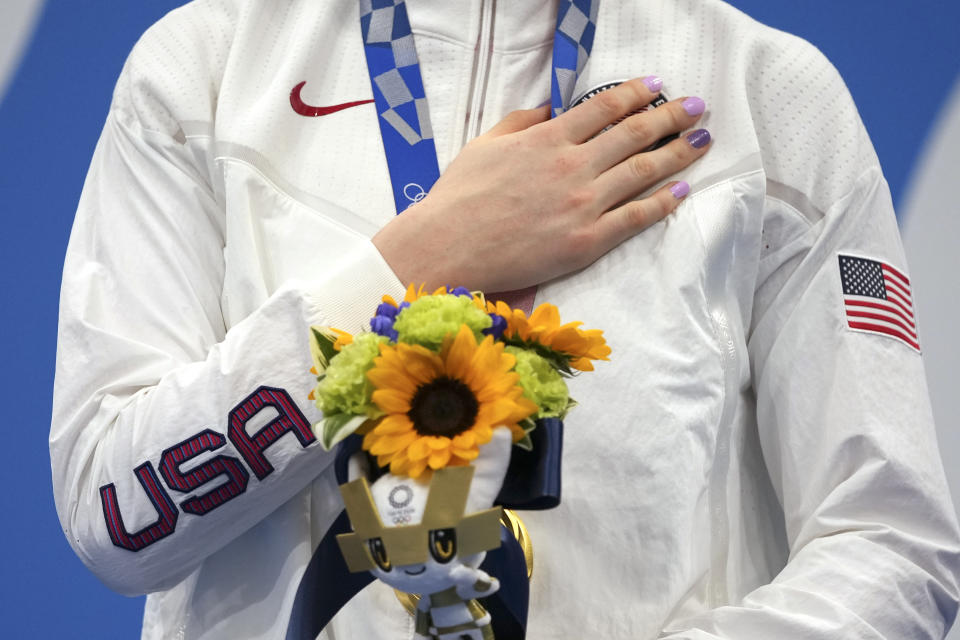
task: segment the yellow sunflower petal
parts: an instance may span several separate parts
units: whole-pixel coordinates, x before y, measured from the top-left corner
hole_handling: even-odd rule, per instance
[[[514,329],[517,336],[524,340],[530,339],[531,333],[531,326],[525,313],[521,310],[513,310],[512,317],[509,322]]]
[[[510,418],[510,422],[517,422],[527,418],[538,412],[539,408],[533,401],[525,397],[521,397],[515,400],[515,409]]]
[[[414,462],[427,459],[426,458],[430,455],[431,451],[426,438],[420,437],[408,447],[407,452],[408,457]]]
[[[377,437],[375,441],[369,449],[372,455],[377,455],[395,453],[400,451],[416,440],[418,434],[412,432],[402,433],[397,435],[381,436]]]
[[[548,303],[541,303],[532,313],[529,320],[531,325],[549,328],[557,328],[560,324],[560,317],[558,309],[555,305]]]
[[[417,387],[417,383],[406,370],[400,357],[395,348],[385,345],[381,345],[381,355],[374,359],[374,367],[367,372],[367,377],[376,389],[395,389],[412,396]]]
[[[476,446],[476,435],[471,429],[455,436],[452,440],[452,446],[459,449],[469,449]]]
[[[570,362],[571,367],[578,370],[587,372],[594,371],[594,366],[589,358],[583,357],[584,358],[579,358]]]
[[[334,350],[339,352],[344,347],[352,343],[353,341],[353,336],[347,332],[331,327],[330,330],[338,336],[333,346]]]
[[[549,337],[549,341],[544,342],[548,347],[575,357],[584,357],[592,359],[607,359],[611,351],[604,338],[601,330],[581,330],[577,327],[583,323],[576,322],[567,324],[561,327]]]
[[[407,288],[405,292],[404,299],[405,302],[413,302],[417,300],[419,296],[415,287],[413,283],[410,283]],[[421,291],[422,293],[422,286]]]
[[[511,309],[504,301],[487,302],[487,313],[495,313],[506,319],[507,325],[503,335],[510,337],[517,335],[521,333],[520,328],[522,324],[525,324],[526,317],[522,310],[517,310]]]
[[[490,312],[494,312],[500,315],[509,320],[513,315],[513,310],[506,302],[502,301],[497,301],[493,306]]]
[[[409,302],[413,302],[423,297],[430,295],[426,289],[426,283],[421,283],[418,288],[411,283],[408,287],[405,296],[404,301]],[[443,289],[441,288],[438,293],[444,293]]]
[[[413,423],[406,414],[391,414],[384,417],[376,426],[373,431],[379,436],[395,435],[400,433],[409,432],[413,432]]]
[[[449,447],[451,442],[449,438],[442,436],[428,436],[423,438],[426,442],[428,447],[433,451],[441,450]]]
[[[483,423],[489,425],[495,425],[504,424],[512,414],[515,406],[513,402],[506,398],[500,398],[494,401],[482,404],[478,412],[477,419],[477,423]]]
[[[407,474],[412,478],[418,478],[423,474],[427,467],[427,460],[426,458],[420,461],[411,461],[409,465],[406,470]]]
[[[496,376],[488,376],[484,385],[475,391],[478,401],[482,403],[493,402],[499,398],[518,391],[522,394],[522,390],[517,384],[520,376],[514,372],[510,372]]]
[[[477,347],[470,362],[471,376],[465,381],[477,392],[509,371],[515,365],[515,358],[511,355],[504,352],[504,344],[493,341],[492,336],[487,336]]]
[[[464,323],[460,328],[445,355],[445,372],[447,376],[468,382],[471,377],[471,361],[478,349],[475,337],[471,329]]]
[[[402,345],[401,355],[404,361],[405,372],[420,386],[431,381],[443,373],[443,363],[438,355],[419,345]]]
[[[453,455],[460,458],[465,461],[475,460],[478,457],[479,453],[478,449],[475,448],[471,449],[463,449],[455,447],[451,447],[450,451]]]
[[[449,447],[441,450],[432,452],[428,460],[428,466],[433,469],[440,469],[445,467],[450,459],[451,453]]]
[[[371,397],[373,402],[383,411],[389,413],[407,413],[410,409],[410,400],[413,394],[411,393],[393,388],[382,388],[374,391]]]
[[[551,347],[556,350],[568,353],[583,353],[588,347],[590,341],[574,326],[582,323],[571,323],[559,328],[552,337],[551,343]]]
[[[477,445],[483,445],[488,443],[492,438],[492,427],[488,424],[482,424],[478,423],[473,428],[477,441]]]
[[[387,367],[376,366],[365,373],[368,379],[373,385],[375,389],[391,389],[410,397],[414,395],[418,386],[416,381],[403,372]]]
[[[394,457],[390,462],[390,472],[395,475],[406,475],[410,466],[410,461],[399,457]]]

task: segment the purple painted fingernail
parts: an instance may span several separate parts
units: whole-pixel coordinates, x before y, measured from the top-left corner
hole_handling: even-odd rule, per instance
[[[680,181],[675,184],[669,188],[670,191],[677,200],[681,199],[688,195],[690,191],[690,185],[684,181]]]
[[[661,78],[657,76],[653,75],[652,76],[648,76],[642,79],[642,81],[652,93],[659,93],[663,86],[663,82]]]
[[[699,129],[689,133],[686,137],[686,139],[691,146],[696,149],[699,149],[707,145],[711,140],[711,136],[708,130],[704,129]]]
[[[705,103],[700,97],[687,97],[682,103],[682,105],[687,114],[691,116],[697,116],[701,114],[705,111]]]

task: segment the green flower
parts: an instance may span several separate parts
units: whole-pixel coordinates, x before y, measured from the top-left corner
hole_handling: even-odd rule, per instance
[[[373,359],[379,355],[379,344],[388,341],[385,337],[372,333],[363,333],[353,337],[353,342],[345,346],[330,362],[316,388],[316,406],[327,416],[338,414],[364,415],[371,418],[378,417],[381,411],[371,402],[372,386],[365,374],[373,365]]]
[[[419,298],[399,313],[393,326],[399,335],[398,342],[420,345],[435,351],[440,348],[446,336],[456,336],[461,325],[467,325],[474,334],[478,342],[483,339],[482,330],[492,326],[492,321],[485,311],[479,309],[470,296],[442,295]]]
[[[513,346],[507,346],[505,350],[516,358],[515,372],[519,375],[519,383],[524,390],[524,396],[539,406],[540,410],[536,417],[540,418],[555,417],[563,418],[572,403],[566,384],[562,376],[550,362],[533,351]]]

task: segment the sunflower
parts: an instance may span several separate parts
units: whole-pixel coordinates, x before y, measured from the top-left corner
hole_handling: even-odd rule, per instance
[[[602,330],[583,330],[579,328],[582,322],[572,322],[561,325],[559,312],[556,306],[548,303],[541,304],[532,313],[529,318],[523,310],[510,308],[507,304],[501,301],[495,303],[487,301],[487,311],[501,316],[506,320],[507,326],[503,333],[503,339],[508,343],[534,349],[550,359],[552,354],[571,367],[583,371],[590,371],[594,370],[591,360],[607,360],[611,350],[604,339]]]
[[[470,327],[461,326],[456,336],[446,341],[439,354],[419,345],[397,344],[382,344],[374,365],[366,374],[374,387],[372,401],[386,414],[373,429],[364,436],[363,448],[375,456],[380,466],[390,466],[391,473],[418,477],[426,470],[467,464],[478,456],[478,447],[490,441],[494,426],[510,427],[515,443],[525,436],[519,423],[537,411],[537,405],[523,397],[523,390],[517,383],[518,375],[512,371],[516,358],[504,351],[504,344],[496,342],[489,336],[478,344]]]

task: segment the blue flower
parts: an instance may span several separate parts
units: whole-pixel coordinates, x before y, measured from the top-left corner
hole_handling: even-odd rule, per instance
[[[371,319],[371,329],[377,334],[389,338],[391,341],[396,342],[398,338],[398,333],[393,327],[393,319],[382,315],[378,315]]]
[[[507,322],[505,318],[498,314],[493,313],[488,314],[493,323],[491,327],[482,330],[482,333],[486,335],[492,335],[495,340],[500,340],[504,331],[507,329]]]
[[[461,286],[448,291],[450,295],[472,297],[471,292],[467,289]]]
[[[399,311],[397,307],[389,303],[384,302],[379,305],[376,310],[376,316],[381,316],[389,318],[394,319]]]

